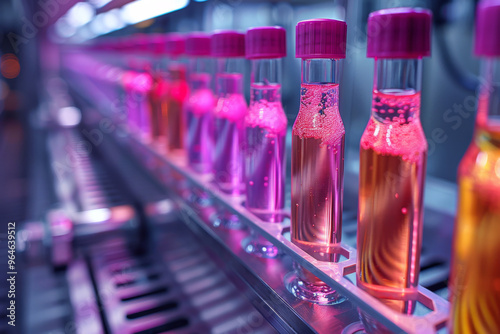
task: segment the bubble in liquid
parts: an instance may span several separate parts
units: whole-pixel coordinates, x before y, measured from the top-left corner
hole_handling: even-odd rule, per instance
[[[254,182],[253,181],[249,181],[249,185],[252,186],[254,185]]]
[[[402,210],[401,210],[403,214],[407,214],[407,208],[402,208]]]
[[[397,192],[395,195],[395,198],[399,198],[399,194]]]

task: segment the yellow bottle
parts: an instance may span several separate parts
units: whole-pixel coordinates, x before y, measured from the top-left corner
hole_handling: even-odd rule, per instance
[[[451,333],[500,333],[500,160],[500,0],[480,2],[477,10],[475,51],[477,55],[484,57],[482,64],[482,77],[475,131],[473,140],[460,164],[458,175],[459,199],[455,230],[451,274],[449,283],[451,306],[449,326]]]

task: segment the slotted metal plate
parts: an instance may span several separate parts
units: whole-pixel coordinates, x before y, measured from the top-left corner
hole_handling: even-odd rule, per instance
[[[262,326],[251,333],[274,333],[275,331],[262,317],[229,280],[222,271],[210,258],[189,230],[180,222],[170,223],[158,238],[158,246],[153,250],[143,255],[137,256],[130,253],[125,243],[119,240],[94,247],[91,258],[92,269],[96,279],[96,283],[110,332],[124,334],[162,333],[166,332],[185,333],[244,333],[247,328],[252,328],[248,322],[255,322],[257,317]]]

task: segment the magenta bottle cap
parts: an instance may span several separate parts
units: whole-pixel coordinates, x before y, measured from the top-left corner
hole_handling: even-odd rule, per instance
[[[168,33],[170,34],[166,34],[165,43],[165,51],[168,55],[172,56],[176,56],[176,57],[184,54],[185,52],[185,40],[186,42],[185,36],[182,35],[177,33]]]
[[[226,30],[222,31],[217,31],[212,35],[211,44],[211,48],[212,56],[217,57],[230,57],[228,58],[237,57],[245,57],[245,34],[236,31]]]
[[[118,37],[120,38],[117,38],[115,46],[115,50],[120,51],[126,51],[127,49],[127,39],[123,37]]]
[[[432,16],[431,11],[424,9],[400,7],[402,8],[393,8],[376,11],[369,15],[368,22],[367,56],[374,58],[418,58],[430,56],[431,46],[431,20]]]
[[[135,51],[142,52],[149,51],[149,38],[147,34],[140,33],[140,34],[133,35],[133,46],[135,50]]]
[[[245,44],[246,58],[251,59],[258,59],[281,58],[286,56],[286,30],[281,27],[275,26],[273,27],[262,27],[250,28],[247,32],[245,38]]]
[[[150,51],[157,55],[164,54],[166,51],[166,41],[167,37],[166,34],[162,34],[158,33],[159,34],[154,34],[150,35],[150,41],[149,45]]]
[[[122,45],[122,50],[128,51],[132,51],[133,50],[135,45],[135,40],[134,42],[133,37],[128,37],[124,38],[121,45]]]
[[[186,41],[186,54],[192,56],[207,56],[211,55],[211,35],[204,33],[192,33],[187,36]]]
[[[299,22],[296,27],[296,58],[326,58],[341,59],[346,57],[346,40],[347,26],[345,22],[331,19],[314,19]]]
[[[500,0],[484,0],[479,3],[477,9],[476,20],[475,43],[475,53],[479,56],[492,56],[490,57],[500,56]]]
[[[108,43],[107,44],[107,48],[104,49],[111,50],[117,50],[118,48],[118,39],[109,39]]]

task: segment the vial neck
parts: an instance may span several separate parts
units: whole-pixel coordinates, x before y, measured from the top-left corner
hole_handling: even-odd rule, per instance
[[[223,59],[217,59],[216,89],[216,93],[219,97],[232,94],[243,94],[243,81],[244,59],[240,58],[227,58]]]
[[[500,127],[500,58],[486,58],[481,61],[481,71],[478,106],[478,114],[477,119],[478,125],[485,127]]]
[[[168,64],[168,77],[170,81],[185,81],[186,79],[186,65],[181,61],[175,60],[177,61],[171,60]]]
[[[156,73],[166,73],[168,69],[169,65],[172,60],[171,56],[168,55],[164,53],[159,53],[155,55],[155,59],[153,63],[153,68]]]
[[[190,59],[188,69],[189,85],[191,89],[202,89],[211,88],[212,84],[211,82],[213,67],[213,62],[211,58],[205,57],[198,57]]]
[[[190,89],[194,90],[205,89],[210,89],[211,87],[211,80],[212,78],[210,74],[201,72],[202,73],[191,73],[190,75],[190,79],[189,83]]]
[[[422,59],[375,59],[375,67],[372,108],[372,116],[376,119],[383,122],[396,122],[400,124],[405,124],[419,119],[420,109],[421,75],[422,73]]]
[[[312,121],[308,126],[316,127],[317,117],[335,118],[338,113],[339,89],[339,84],[341,64],[341,60],[335,59],[302,59],[302,79],[300,95],[300,105],[299,114],[314,114]]]
[[[212,73],[213,71],[213,60],[212,58],[204,57],[196,57],[189,59],[188,65],[188,69],[190,73]]]
[[[281,59],[257,59],[251,61],[251,92],[250,97],[251,101],[251,105],[259,101],[265,100],[265,101],[277,103],[281,103]]]
[[[321,115],[333,115],[338,112],[339,88],[339,83],[342,60],[334,59],[302,59],[301,95],[299,112],[314,113]],[[327,111],[332,109],[334,113]]]
[[[325,84],[338,84],[340,79],[342,60],[338,59],[303,59],[301,66],[301,78],[302,84],[314,84],[318,85]]]

